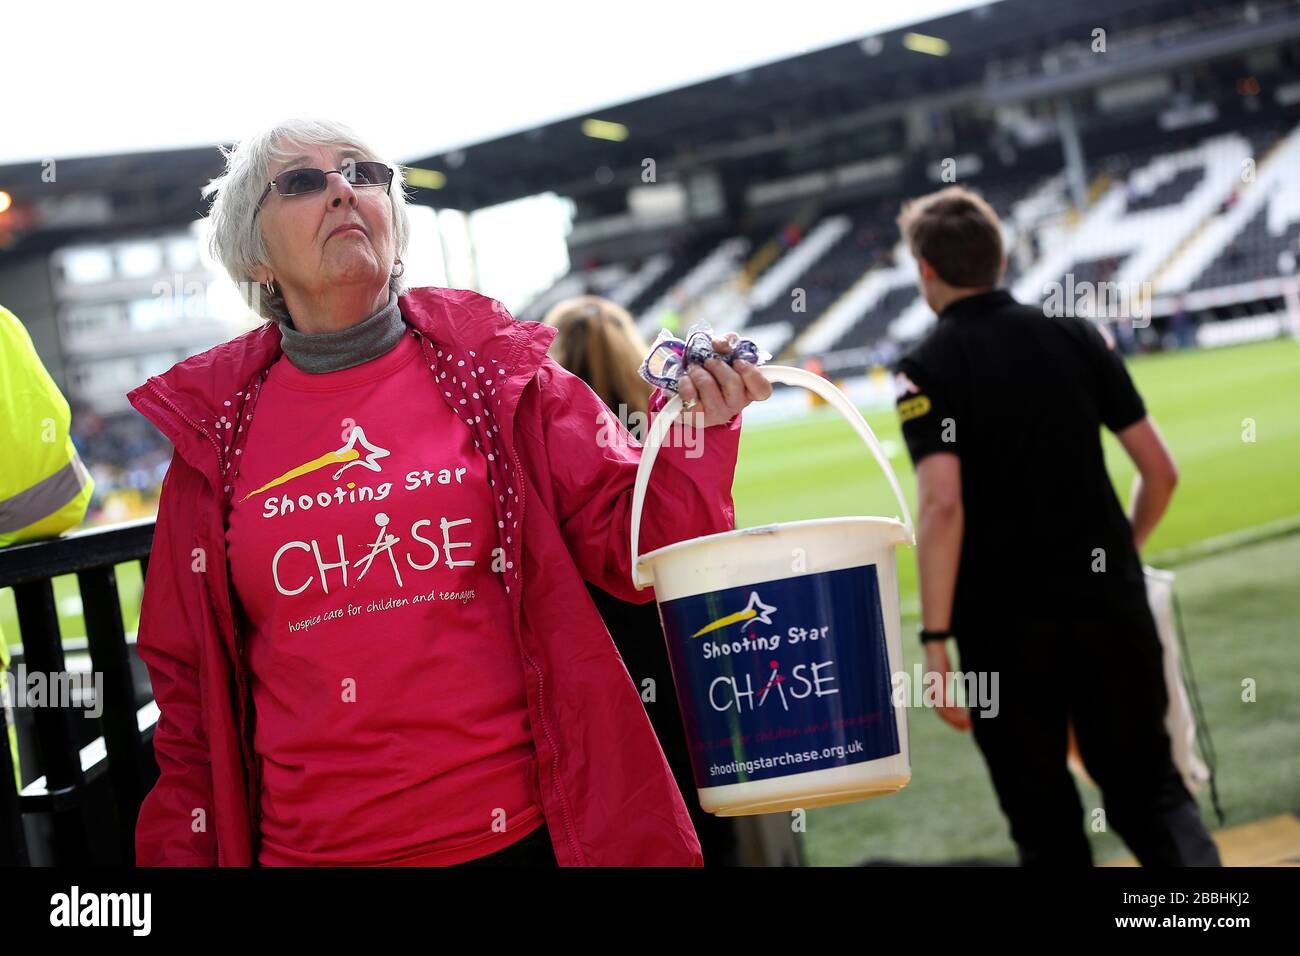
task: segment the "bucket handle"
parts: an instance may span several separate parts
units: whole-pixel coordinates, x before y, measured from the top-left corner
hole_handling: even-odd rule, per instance
[[[790,366],[758,366],[758,371],[771,382],[802,386],[818,394],[846,418],[866,444],[888,480],[901,510],[908,543],[914,543],[915,539],[911,515],[896,476],[878,440],[862,415],[842,391],[821,376],[807,370]],[[652,581],[642,579],[639,566],[639,536],[644,498],[652,469],[665,435],[681,411],[682,403],[680,396],[674,395],[664,406],[656,417],[643,447],[634,488],[631,520],[632,524],[631,559],[633,584],[639,591],[651,585]]]

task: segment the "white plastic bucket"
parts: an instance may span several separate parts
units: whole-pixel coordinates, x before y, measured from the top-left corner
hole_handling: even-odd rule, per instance
[[[822,396],[851,423],[888,477],[903,518],[851,517],[805,520],[730,531],[682,541],[639,556],[639,535],[645,492],[661,443],[682,409],[676,395],[660,411],[644,445],[635,485],[631,520],[633,584],[639,589],[653,585],[667,643],[701,807],[723,817],[832,805],[897,792],[911,779],[905,701],[892,693],[892,674],[902,673],[901,628],[895,547],[915,542],[910,514],[889,461],[867,423],[841,391],[818,375],[792,366],[762,366],[759,371],[770,381],[806,387]]]

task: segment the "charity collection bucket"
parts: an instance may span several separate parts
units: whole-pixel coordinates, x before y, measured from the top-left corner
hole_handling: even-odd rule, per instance
[[[680,396],[671,398],[656,417],[644,445],[635,484],[632,513],[632,574],[636,588],[654,587],[702,809],[719,816],[749,815],[838,804],[898,792],[911,778],[904,698],[893,693],[892,675],[903,671],[896,547],[915,543],[911,516],[889,461],[866,421],[841,391],[817,374],[789,366],[759,366],[769,381],[809,388],[847,418],[883,470],[896,497],[902,517],[846,517],[793,521],[691,538],[639,555],[643,501],[656,457],[682,406]]]

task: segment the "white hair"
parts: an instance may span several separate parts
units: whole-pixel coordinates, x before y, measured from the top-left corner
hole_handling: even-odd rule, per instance
[[[255,276],[258,266],[269,266],[268,253],[260,226],[254,229],[254,214],[260,196],[271,178],[269,171],[274,163],[288,161],[295,153],[294,148],[308,146],[353,147],[370,159],[384,162],[395,171],[388,195],[392,199],[396,257],[401,258],[407,250],[410,228],[402,165],[382,158],[346,124],[322,119],[287,119],[243,139],[231,150],[218,146],[226,162],[225,172],[200,189],[204,198],[216,192],[207,217],[209,247],[214,259],[220,262],[235,283],[260,288],[258,295],[244,297],[265,318],[280,322],[290,318],[280,288],[269,294],[264,286],[258,287]],[[399,296],[407,289],[401,277],[389,276],[389,290]]]

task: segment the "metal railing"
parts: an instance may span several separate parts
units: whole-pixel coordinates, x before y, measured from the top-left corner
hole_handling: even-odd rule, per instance
[[[0,550],[0,588],[13,587],[22,651],[15,652],[8,683],[17,725],[32,732],[19,743],[35,776],[18,791],[12,770],[0,767],[0,808],[4,816],[0,838],[0,865],[134,865],[134,829],[141,802],[159,775],[151,741],[158,712],[148,689],[148,677],[124,628],[116,566],[139,560],[143,582],[154,533],[154,518],[71,533],[62,537]],[[86,699],[72,701],[47,694],[44,700],[18,700],[28,691],[26,675],[35,674],[48,688],[75,682],[77,670],[69,671],[68,658],[86,650],[94,679],[96,719],[85,713]],[[75,573],[86,631],[84,640],[63,639],[53,579]],[[0,728],[8,764],[8,717],[0,707]],[[24,681],[14,680],[21,669]]]

